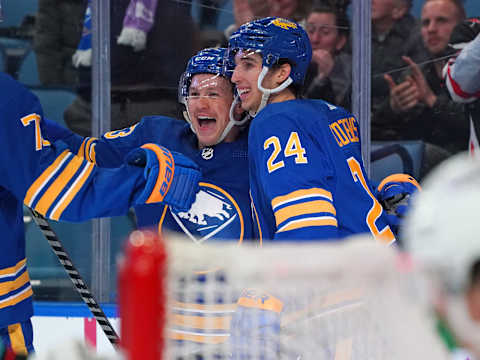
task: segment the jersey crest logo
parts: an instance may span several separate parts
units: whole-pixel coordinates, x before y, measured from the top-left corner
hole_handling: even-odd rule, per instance
[[[280,18],[276,19],[271,22],[276,26],[280,27],[285,30],[289,30],[290,28],[295,29],[297,29],[297,25],[294,23],[288,20]]]
[[[237,239],[242,243],[244,231],[244,222],[242,213],[238,205],[231,195],[224,190],[214,185],[206,183],[200,183],[200,191],[196,194],[196,199],[189,210],[185,212],[175,212],[170,208],[171,214],[179,226],[185,233],[190,238],[196,243],[200,244],[218,234],[218,238]]]
[[[201,155],[203,159],[208,160],[212,159],[213,157],[214,149],[209,147],[205,147],[207,148],[203,148]]]

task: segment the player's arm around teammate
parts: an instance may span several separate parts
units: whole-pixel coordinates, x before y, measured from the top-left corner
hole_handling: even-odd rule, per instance
[[[102,169],[72,154],[62,141],[51,143],[42,136],[42,122],[43,112],[37,98],[20,84],[2,73],[0,79],[2,88],[7,90],[0,100],[0,107],[2,111],[2,129],[0,142],[5,150],[1,152],[0,158],[1,186],[11,192],[19,199],[23,199],[26,205],[54,220],[69,220],[78,221],[89,218],[103,216],[107,210],[116,209],[119,213],[123,213],[135,204],[162,201],[171,201],[173,205],[185,208],[190,206],[193,201],[195,192],[193,187],[192,194],[179,194],[174,191],[182,181],[198,182],[200,173],[194,163],[165,149],[154,146],[144,146],[133,151],[123,166],[113,169]]]

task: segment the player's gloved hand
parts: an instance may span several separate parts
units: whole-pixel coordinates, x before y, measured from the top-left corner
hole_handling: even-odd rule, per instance
[[[201,177],[201,173],[198,166],[191,160],[180,153],[172,152],[161,146],[149,143],[144,145],[140,148],[133,150],[126,156],[125,160],[128,164],[138,166],[145,167],[144,175],[147,180],[144,192],[136,202],[140,204],[145,203],[150,203],[163,202],[180,211],[187,211],[191,206],[194,201],[199,188],[199,182]]]
[[[255,289],[247,289],[242,292],[237,302],[237,307],[230,323],[230,342],[232,355],[231,359],[237,360],[250,359],[256,359],[273,360],[279,358],[279,342],[281,313],[283,308],[283,302],[277,298],[262,291]]]
[[[411,195],[422,189],[417,181],[411,176],[407,174],[394,174],[384,178],[378,187],[376,196],[387,214],[387,219],[391,228],[395,235],[398,235],[398,231],[402,221],[406,214],[410,205]]]

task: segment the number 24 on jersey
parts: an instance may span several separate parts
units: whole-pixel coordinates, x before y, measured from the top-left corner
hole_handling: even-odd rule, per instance
[[[267,166],[269,174],[285,166],[284,160],[277,159],[282,151],[285,158],[287,157],[294,156],[295,162],[297,164],[307,164],[308,160],[306,156],[306,150],[302,146],[297,132],[291,132],[289,138],[284,147],[283,148],[278,137],[274,136],[269,137],[264,143],[264,150],[266,150],[273,145],[273,151],[267,161]]]

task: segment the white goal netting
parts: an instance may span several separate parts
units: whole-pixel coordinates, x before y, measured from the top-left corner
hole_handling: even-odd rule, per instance
[[[165,359],[326,359],[330,360],[447,359],[448,355],[436,334],[428,307],[417,284],[417,276],[413,270],[401,269],[399,255],[394,248],[375,243],[371,238],[359,238],[337,243],[286,243],[258,246],[218,242],[199,246],[188,241],[167,236],[168,262],[168,306]]]

